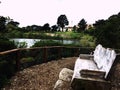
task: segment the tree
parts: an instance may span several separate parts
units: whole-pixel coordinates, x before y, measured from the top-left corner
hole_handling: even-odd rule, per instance
[[[73,32],[76,32],[77,30],[77,28],[75,24],[73,27]]]
[[[51,28],[52,32],[57,31],[58,27],[57,25],[53,25]]]
[[[42,29],[45,31],[50,31],[50,25],[47,23],[43,25]]]
[[[94,27],[99,28],[104,25],[106,21],[103,19],[96,21],[93,25]]]
[[[19,26],[19,22],[17,22],[12,20],[10,21],[6,24],[6,29],[11,32],[11,31],[15,30],[19,30],[18,24]]]
[[[42,27],[37,25],[32,25],[31,27],[33,31],[41,31],[42,29]]]
[[[6,18],[2,16],[0,16],[0,32],[4,32],[6,28],[5,23],[6,25]]]
[[[9,41],[9,39],[5,38],[0,36],[0,52],[12,49],[16,48],[16,46],[13,41]]]
[[[11,21],[7,23],[10,24],[16,27],[18,27],[19,23],[19,22],[14,21]]]
[[[94,35],[96,39],[96,44],[100,44],[99,43],[106,47],[116,48],[120,48],[120,18],[119,13],[118,15],[114,15],[110,16],[107,20],[100,20],[98,21],[94,24],[95,28],[95,34]]]
[[[58,17],[57,24],[58,26],[62,28],[62,30],[63,32],[63,28],[66,26],[64,25],[69,25],[69,22],[66,16],[67,15],[61,15]]]
[[[93,25],[95,29],[94,32],[94,34],[93,34],[96,38],[100,38],[101,37],[103,32],[104,32],[104,27],[102,26],[105,26],[106,22],[106,21],[102,19],[97,21],[93,24]]]
[[[87,22],[83,19],[80,19],[82,20],[78,23],[79,29],[78,27],[78,32],[82,31],[86,31],[85,30],[87,26]]]

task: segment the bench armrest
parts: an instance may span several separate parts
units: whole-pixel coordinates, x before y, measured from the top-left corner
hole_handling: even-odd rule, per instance
[[[94,56],[89,54],[80,54],[79,57],[80,59],[84,59],[93,60]]]
[[[80,71],[81,77],[88,78],[92,78],[101,79],[105,79],[105,76],[106,72],[102,71],[97,71],[91,70],[83,69]]]

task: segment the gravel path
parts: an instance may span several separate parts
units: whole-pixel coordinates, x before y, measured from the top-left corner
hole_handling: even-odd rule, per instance
[[[68,68],[73,70],[75,61],[77,57],[70,57],[68,58],[64,58],[60,60],[48,62],[49,63],[45,63],[38,65],[37,65],[24,69],[24,70],[17,73],[16,74],[16,75],[12,77],[10,81],[11,81],[11,84],[6,86],[5,87],[3,90],[53,90],[53,88],[55,84],[58,79],[59,72],[63,69],[61,68]],[[120,90],[120,60],[116,66],[114,66],[114,71],[113,69],[111,80],[113,84],[112,87],[113,87],[112,90]]]
[[[48,62],[49,63],[45,63],[38,65],[33,66],[23,70],[24,71],[21,71],[17,73],[16,74],[12,79],[11,77],[11,85],[5,86],[4,90],[52,90],[55,84],[58,79],[59,72],[63,69],[61,68],[66,68],[64,67],[71,69],[75,68],[74,67],[74,65],[76,58],[77,57],[72,57],[68,58],[64,58],[60,60]]]

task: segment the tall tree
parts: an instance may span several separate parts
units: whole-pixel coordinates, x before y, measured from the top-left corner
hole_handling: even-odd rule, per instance
[[[14,21],[11,21],[7,23],[10,24],[16,27],[18,27],[19,23],[19,22]]]
[[[43,25],[42,29],[45,31],[50,31],[50,25],[47,23]]]
[[[13,21],[14,20],[7,22],[6,27],[6,29],[10,32],[14,30],[19,30],[19,26],[18,28],[19,22]]]
[[[100,44],[99,43],[105,46],[106,47],[116,48],[120,48],[120,18],[119,13],[118,15],[114,15],[110,16],[107,20],[100,20],[98,21],[94,24],[95,28],[95,32],[94,36],[96,37],[96,44]]]
[[[4,32],[6,28],[5,23],[6,25],[6,18],[2,16],[0,16],[0,32]]]
[[[73,27],[73,32],[76,32],[77,28],[75,24]]]
[[[103,19],[96,21],[93,25],[95,29],[94,31],[94,35],[96,38],[100,37],[98,38],[102,37],[102,33],[104,32],[104,28],[103,25],[104,27],[106,23],[107,22]]]
[[[63,30],[65,26],[65,25],[69,25],[69,22],[66,16],[67,15],[61,15],[58,17],[57,24],[58,26],[62,28],[62,32]]]
[[[81,19],[81,20],[78,24],[79,28],[78,29],[79,31],[78,32],[82,31],[86,31],[85,30],[87,26],[87,21],[86,23],[85,19]]]

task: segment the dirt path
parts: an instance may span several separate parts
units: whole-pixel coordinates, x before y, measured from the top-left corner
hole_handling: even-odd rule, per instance
[[[72,57],[68,58],[65,58],[60,60],[48,62],[49,63],[45,63],[38,65],[33,66],[23,70],[24,71],[21,71],[17,73],[16,74],[12,79],[11,77],[11,85],[5,86],[6,87],[2,90],[53,90],[53,88],[55,84],[58,79],[59,72],[63,69],[61,68],[65,68],[65,67],[73,70],[75,61],[76,59],[76,57]],[[113,70],[111,78],[111,82],[113,83],[112,88],[112,90],[120,90],[120,60],[116,66],[114,66],[114,70]]]
[[[17,73],[16,74],[11,80],[11,85],[5,87],[5,90],[52,90],[55,84],[55,83],[58,79],[59,71],[60,73],[61,69],[67,67],[65,68],[73,69],[74,67],[74,63],[76,59],[76,57],[71,57],[69,58],[65,58],[60,60],[54,61],[53,61],[46,63],[38,65],[33,66],[23,70],[24,71],[21,71]]]

